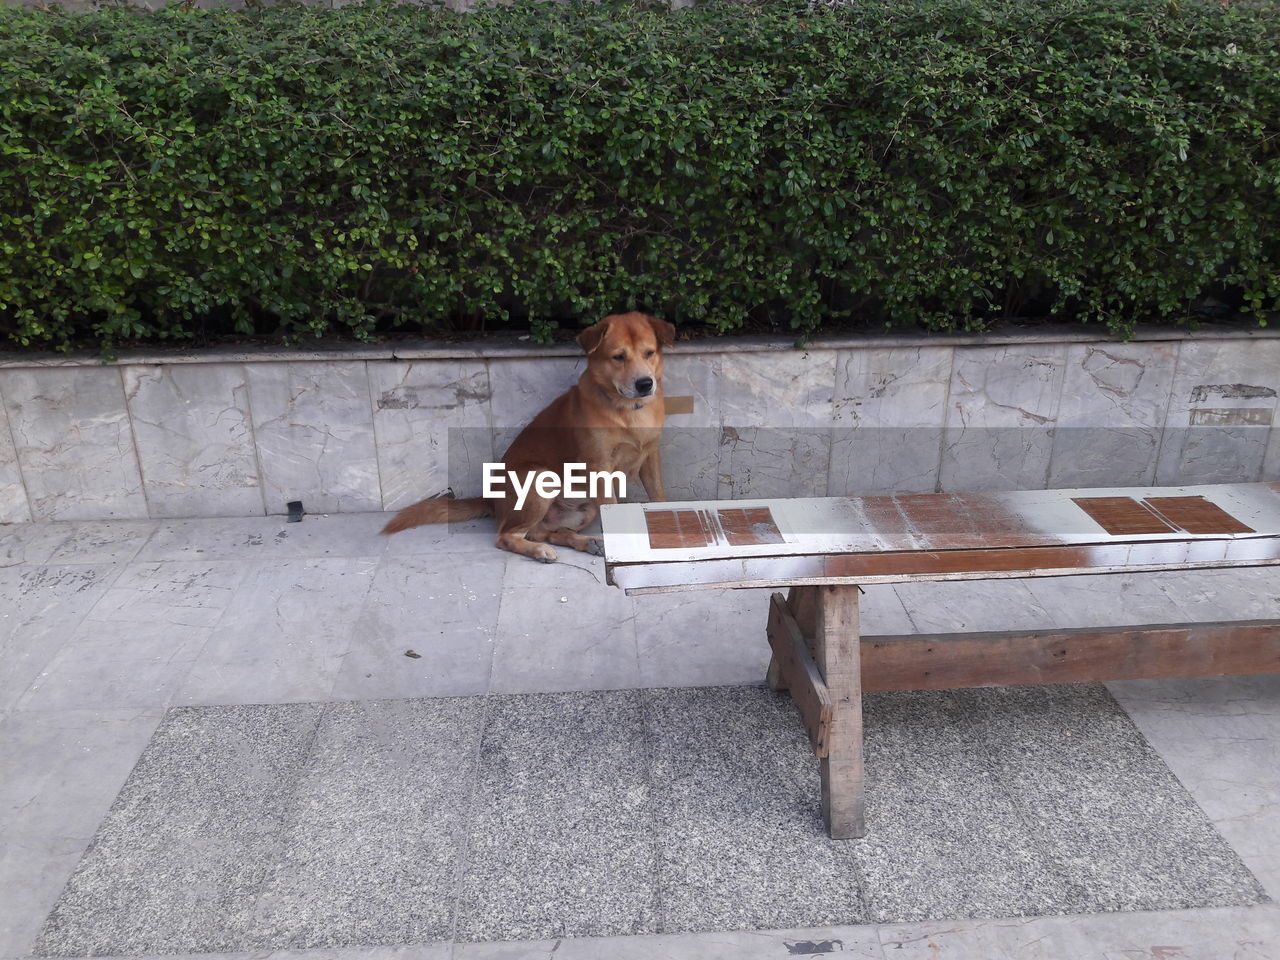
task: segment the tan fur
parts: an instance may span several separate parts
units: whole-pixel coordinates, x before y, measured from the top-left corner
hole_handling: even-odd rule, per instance
[[[391,534],[416,526],[428,524],[465,521],[493,514],[491,502],[482,498],[451,499],[441,498],[433,498],[424,500],[402,509],[387,524],[381,532],[385,534]]]
[[[675,341],[672,324],[635,312],[609,316],[581,333],[577,340],[587,354],[587,366],[578,383],[540,412],[512,443],[503,459],[506,469],[524,474],[550,470],[562,475],[565,463],[585,463],[587,471],[618,471],[638,477],[650,500],[663,501],[659,439],[665,416],[662,386],[662,351]],[[422,524],[470,519],[492,512],[498,520],[497,546],[547,563],[558,557],[550,543],[599,554],[599,540],[578,533],[595,519],[601,502],[610,500],[576,500],[542,498],[531,488],[521,510],[515,508],[516,497],[509,489],[506,499],[425,500],[401,510],[381,531],[387,535]],[[653,379],[652,393],[636,397],[638,381]]]

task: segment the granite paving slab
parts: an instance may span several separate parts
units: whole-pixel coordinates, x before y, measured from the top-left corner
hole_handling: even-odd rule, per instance
[[[185,708],[169,712],[54,908],[33,951],[38,956],[137,955],[504,941],[1077,914],[1267,903],[1264,890],[1103,686],[1084,685],[867,695],[868,835],[861,841],[831,842],[821,826],[817,766],[789,699],[760,687],[669,688],[318,704]]]
[[[868,837],[851,851],[865,877],[868,916],[876,922],[902,922],[941,918],[1019,916],[1089,912],[1059,862],[1050,855],[1022,818],[1023,808],[1040,800],[1019,790],[1022,785],[1001,783],[992,774],[986,733],[972,716],[973,691],[919,691],[865,696]]]
[[[1091,913],[1231,905],[1261,900],[1261,889],[1198,805],[1185,802],[1187,792],[1103,686],[1083,684],[1043,688],[1013,687],[973,690],[968,699],[988,746],[993,780],[1036,801],[1019,803],[1019,816]]]
[[[459,883],[458,941],[517,940],[556,937],[627,935],[655,932],[655,837],[651,822],[650,781],[639,691],[497,696],[490,698],[474,798],[466,870]]]
[[[262,950],[340,946],[418,944],[447,938],[452,926],[453,902],[448,893],[457,872],[458,836],[468,801],[483,702],[482,698],[373,701],[329,704],[325,709],[307,767],[299,782],[279,858],[263,889],[248,940]]]
[[[868,922],[861,872],[848,844],[829,841],[823,828],[817,765],[789,698],[757,686],[648,690],[647,703],[653,747],[654,815],[661,857],[657,881],[664,932],[767,928]]]
[[[308,754],[321,710],[319,705],[265,707],[181,708],[168,713],[117,799],[48,918],[32,952],[44,956],[139,955],[232,951],[245,943],[255,904],[288,817],[287,795]]]

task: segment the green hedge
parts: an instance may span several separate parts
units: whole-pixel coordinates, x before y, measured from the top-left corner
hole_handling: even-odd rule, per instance
[[[578,323],[630,306],[725,329],[765,317],[803,331],[844,316],[886,324],[975,329],[1010,315],[1037,313],[1104,323],[1118,333],[1145,319],[1185,318],[1191,301],[1210,293],[1250,309],[1272,309],[1280,292],[1280,32],[1274,5],[1168,0],[853,0],[837,5],[708,3],[679,13],[615,1],[598,5],[523,3],[461,15],[414,6],[64,14],[0,9],[0,328],[16,344],[49,347],[230,333],[370,335],[515,318],[544,336],[555,319]]]

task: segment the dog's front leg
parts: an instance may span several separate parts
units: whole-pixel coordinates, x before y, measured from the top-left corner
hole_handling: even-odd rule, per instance
[[[666,500],[661,473],[661,458],[659,450],[655,447],[651,453],[641,464],[639,470],[639,479],[650,501],[655,502]]]

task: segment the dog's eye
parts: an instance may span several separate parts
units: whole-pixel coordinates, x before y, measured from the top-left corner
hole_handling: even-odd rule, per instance
[[[652,349],[645,351],[647,352],[643,355],[647,358],[651,357],[655,355],[656,351]]]
[[[613,355],[612,359],[619,362],[625,360],[625,353],[620,353]]]

